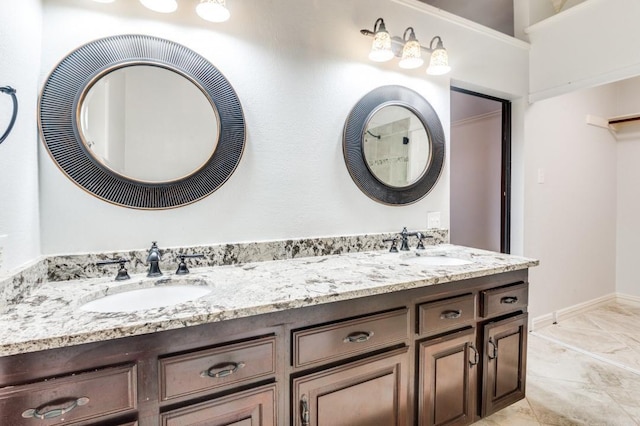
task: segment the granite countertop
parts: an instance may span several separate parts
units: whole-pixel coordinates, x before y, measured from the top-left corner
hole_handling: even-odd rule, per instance
[[[447,244],[429,246],[426,250],[395,253],[379,251],[261,262],[193,269],[189,275],[179,276],[169,273],[157,278],[148,278],[143,274],[132,275],[130,280],[115,282],[112,277],[44,283],[17,303],[6,306],[0,315],[0,356],[30,352],[149,333],[356,298],[387,293],[527,268],[539,264],[536,260]],[[80,306],[91,300],[129,290],[155,286],[185,284],[207,287],[211,292],[195,300],[177,305],[127,313],[103,313],[81,310]],[[415,259],[419,256],[444,256],[471,261],[462,265],[429,265]]]

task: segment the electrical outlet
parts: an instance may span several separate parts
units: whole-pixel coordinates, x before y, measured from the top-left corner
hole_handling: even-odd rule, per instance
[[[539,168],[537,172],[537,183],[540,184],[544,184],[545,182],[545,171],[543,168]]]
[[[440,212],[428,212],[427,217],[427,228],[431,229],[432,228],[440,228],[441,224],[440,225],[441,219]]]

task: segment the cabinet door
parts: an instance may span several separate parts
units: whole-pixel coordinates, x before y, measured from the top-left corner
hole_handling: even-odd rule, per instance
[[[161,426],[273,426],[277,425],[276,412],[276,384],[233,394],[222,398],[171,411],[167,413],[161,414]]]
[[[484,326],[483,343],[485,354],[483,358],[483,397],[481,413],[483,417],[491,414],[525,397],[526,363],[527,335],[527,322],[528,314],[525,313],[499,321],[489,323]]]
[[[418,404],[419,416],[419,424],[423,426],[444,425],[464,425],[472,423],[475,417],[477,378],[477,365],[479,361],[479,353],[475,347],[476,335],[476,328],[470,328],[440,337],[421,342],[418,348],[419,354]]]
[[[367,358],[362,360],[293,379],[293,394],[292,407],[293,425],[306,426],[394,426],[406,425],[408,374],[408,359],[407,347],[389,353]]]

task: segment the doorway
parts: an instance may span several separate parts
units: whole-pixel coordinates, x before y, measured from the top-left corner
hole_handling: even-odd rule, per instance
[[[450,149],[451,184],[450,195],[450,243],[506,253],[510,252],[511,145],[511,102],[509,101],[451,86],[451,126]]]

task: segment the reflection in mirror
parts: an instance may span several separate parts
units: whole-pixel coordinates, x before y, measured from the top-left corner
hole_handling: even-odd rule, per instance
[[[375,177],[384,184],[391,187],[402,188],[412,185],[420,179],[427,169],[430,159],[430,141],[426,130],[421,120],[410,109],[397,105],[387,105],[377,110],[370,118],[363,136],[363,152],[368,168]]]
[[[156,183],[178,180],[198,171],[212,156],[218,141],[218,119],[214,107],[199,87],[186,77],[174,71],[158,66],[136,64],[117,68],[101,77],[86,92],[80,107],[79,116],[81,136],[88,151],[102,164],[116,173],[133,180]]]

